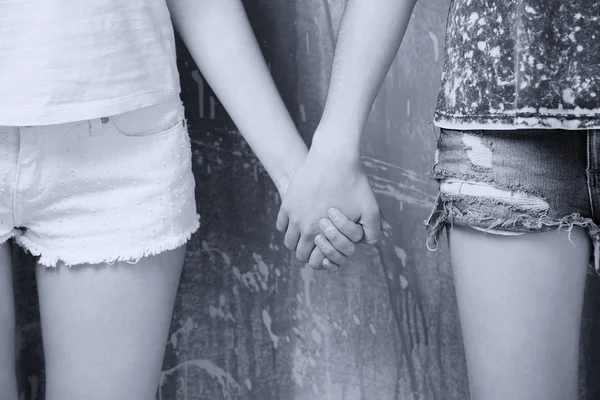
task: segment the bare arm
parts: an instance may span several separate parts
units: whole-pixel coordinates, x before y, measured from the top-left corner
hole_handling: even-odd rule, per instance
[[[360,164],[360,149],[362,134],[371,108],[400,45],[408,24],[412,10],[417,0],[348,0],[337,39],[329,88],[323,116],[315,133],[306,163],[293,178],[279,213],[277,227],[282,231],[287,228],[285,244],[287,248],[296,248],[297,257],[314,265],[321,263],[321,258],[314,248],[312,240],[319,231],[317,221],[325,216],[326,207],[336,207],[351,221],[359,222],[364,231],[364,242],[375,243],[381,235],[382,220],[378,203],[369,181]]]
[[[299,134],[276,88],[249,23],[241,0],[167,0],[174,26],[185,43],[195,62],[240,131],[263,165],[281,193],[286,189],[290,178],[304,163],[307,152],[306,146]]]
[[[344,154],[349,154],[358,159],[362,134],[372,106],[404,36],[412,11],[417,0],[348,0],[341,23],[335,50],[331,78],[324,112],[321,122],[322,129],[318,129],[313,140],[319,147],[322,142],[325,146],[332,141],[344,145]]]

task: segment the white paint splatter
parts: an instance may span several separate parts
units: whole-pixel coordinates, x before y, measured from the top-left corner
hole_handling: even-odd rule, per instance
[[[308,366],[315,363],[315,360],[313,359],[298,347],[296,347],[292,356],[292,379],[300,388],[304,387],[304,378]]]
[[[173,348],[177,349],[180,335],[188,338],[196,326],[192,318],[188,317],[179,329],[172,333],[170,339],[169,343],[173,346]]]
[[[278,347],[278,342],[280,338],[276,335],[273,333],[271,325],[272,325],[272,320],[267,310],[263,308],[262,315],[263,323],[264,323],[266,327],[274,347],[276,350]]]
[[[401,174],[403,179],[407,179],[411,181],[428,185],[430,182],[422,177],[422,174],[409,169],[404,168],[398,165],[391,163],[375,158],[371,157],[363,156],[361,160],[365,166],[376,169],[384,171],[391,169],[395,170]]]
[[[433,44],[434,54],[434,60],[437,62],[439,59],[439,40],[437,36],[431,31],[429,31],[428,34],[429,38],[430,38]]]
[[[526,6],[525,9],[526,12],[533,14],[537,14],[537,12],[530,6]]]
[[[305,33],[305,38],[306,50],[307,54],[310,54],[310,39],[308,31],[306,32]]]
[[[562,95],[563,101],[564,101],[569,104],[574,104],[575,98],[573,91],[571,88],[567,88],[563,90]]]
[[[301,270],[301,278],[303,279],[304,285],[304,295],[306,302],[307,308],[311,308],[310,286],[314,272],[313,268],[308,265],[305,265]]]
[[[262,259],[262,258],[259,254],[255,253],[253,253],[253,258],[257,264],[258,270],[263,276],[267,280],[269,276],[269,269],[267,265]]]
[[[190,360],[183,362],[172,368],[161,372],[160,381],[160,386],[162,386],[167,377],[180,369],[189,367],[190,366],[194,366],[203,370],[211,376],[212,378],[217,380],[222,389],[224,399],[232,399],[232,391],[234,394],[240,390],[240,386],[233,377],[233,376],[207,359],[196,359],[194,360]]]
[[[401,276],[400,274],[399,279],[402,289],[406,289],[408,285],[408,280],[402,274]]]
[[[253,258],[256,263],[253,266],[252,270],[242,273],[235,265],[232,269],[234,277],[241,281],[244,286],[254,292],[265,291],[269,288],[268,284],[270,272],[269,266],[264,262],[259,254],[253,252]]]
[[[469,23],[470,25],[474,25],[479,18],[479,14],[475,12],[474,12],[470,15],[469,19]]]
[[[431,195],[430,191],[424,189],[431,183],[424,180],[421,175],[405,168],[373,158],[367,157],[362,157],[364,166],[376,170],[376,172],[369,171],[368,175],[373,187],[373,190],[378,194],[384,195],[396,200],[428,209],[432,207],[435,200],[435,196]],[[401,175],[392,179],[382,178],[379,171],[389,171]],[[423,187],[423,190],[418,187]]]
[[[254,292],[259,292],[261,289],[257,281],[254,271],[249,271],[242,273],[238,268],[234,266],[232,270],[234,277],[241,281],[244,286]]]
[[[397,246],[395,246],[394,250],[397,257],[401,260],[402,266],[404,268],[406,267],[406,263],[407,255],[405,251],[401,248]]]
[[[322,317],[316,313],[312,313],[312,319],[315,324],[320,331],[324,332],[328,332],[329,330],[328,324],[326,320]]]
[[[317,395],[320,393],[317,386],[314,381],[313,381],[311,385],[313,392],[314,393]]]
[[[209,314],[211,318],[215,318],[217,317],[221,318],[226,321],[230,321],[235,322],[235,320],[233,316],[230,312],[226,312],[222,309],[224,308],[226,304],[226,300],[225,296],[222,294],[220,295],[219,304],[220,302],[219,307],[215,307],[211,305],[209,308]]]
[[[212,248],[208,246],[208,242],[206,241],[202,241],[201,243],[202,251],[212,253],[218,253],[222,258],[226,266],[232,265],[231,264],[231,259],[228,254],[223,251],[222,251],[217,248]]]

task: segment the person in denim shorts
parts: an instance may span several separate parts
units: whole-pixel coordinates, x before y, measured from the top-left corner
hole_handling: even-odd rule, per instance
[[[187,241],[200,225],[196,207],[191,145],[181,101],[173,23],[203,74],[285,198],[290,179],[306,160],[307,150],[272,81],[240,1],[133,0],[119,1],[0,0],[0,400],[18,399],[15,366],[15,322],[9,238],[38,258],[36,267],[45,361],[47,400],[147,400],[155,398]],[[361,203],[362,212],[377,216],[362,226],[346,219],[341,225],[355,236],[343,236],[332,225],[320,235],[315,215],[325,216],[331,204],[343,208],[349,202],[321,196],[318,211],[314,202],[300,204],[314,219],[295,213],[296,206],[287,207],[280,217],[292,216],[282,229],[298,240],[315,267],[337,268],[346,261],[366,229],[371,241],[378,237],[380,224],[377,202]],[[359,190],[374,198],[368,185]]]
[[[443,227],[447,227],[472,399],[578,399],[579,340],[585,282],[589,264],[598,272],[600,261],[600,213],[600,187],[598,177],[600,133],[600,53],[595,46],[600,37],[599,0],[577,0],[568,2],[525,0],[484,2],[464,0],[453,0],[450,7],[446,40],[446,56],[435,118],[440,134],[431,176],[441,183],[437,203],[428,222],[428,246],[435,248]]]
[[[600,0],[451,0],[446,29],[445,60],[434,122],[441,129],[431,176],[440,183],[438,199],[427,223],[427,247],[436,250],[441,234],[447,230],[472,400],[573,400],[578,398],[579,339],[585,281],[589,270],[598,271],[600,263],[600,70]],[[355,0],[348,2],[337,42],[326,115],[338,113],[338,121],[350,143],[359,143],[368,112],[403,38],[416,0],[363,1]],[[357,157],[360,146],[343,147]]]

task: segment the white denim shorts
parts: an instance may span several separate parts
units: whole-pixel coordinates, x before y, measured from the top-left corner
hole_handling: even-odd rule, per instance
[[[176,248],[184,244],[199,227],[199,216],[196,211],[195,182],[191,166],[191,146],[182,103],[178,100],[113,116],[56,125],[20,127],[0,126],[0,244],[11,238],[30,253],[39,257],[39,263],[46,266],[107,263],[118,261],[136,262],[141,258]]]

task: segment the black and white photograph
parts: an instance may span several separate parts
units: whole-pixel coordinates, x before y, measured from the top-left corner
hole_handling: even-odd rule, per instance
[[[0,400],[600,400],[600,0],[0,0]]]

